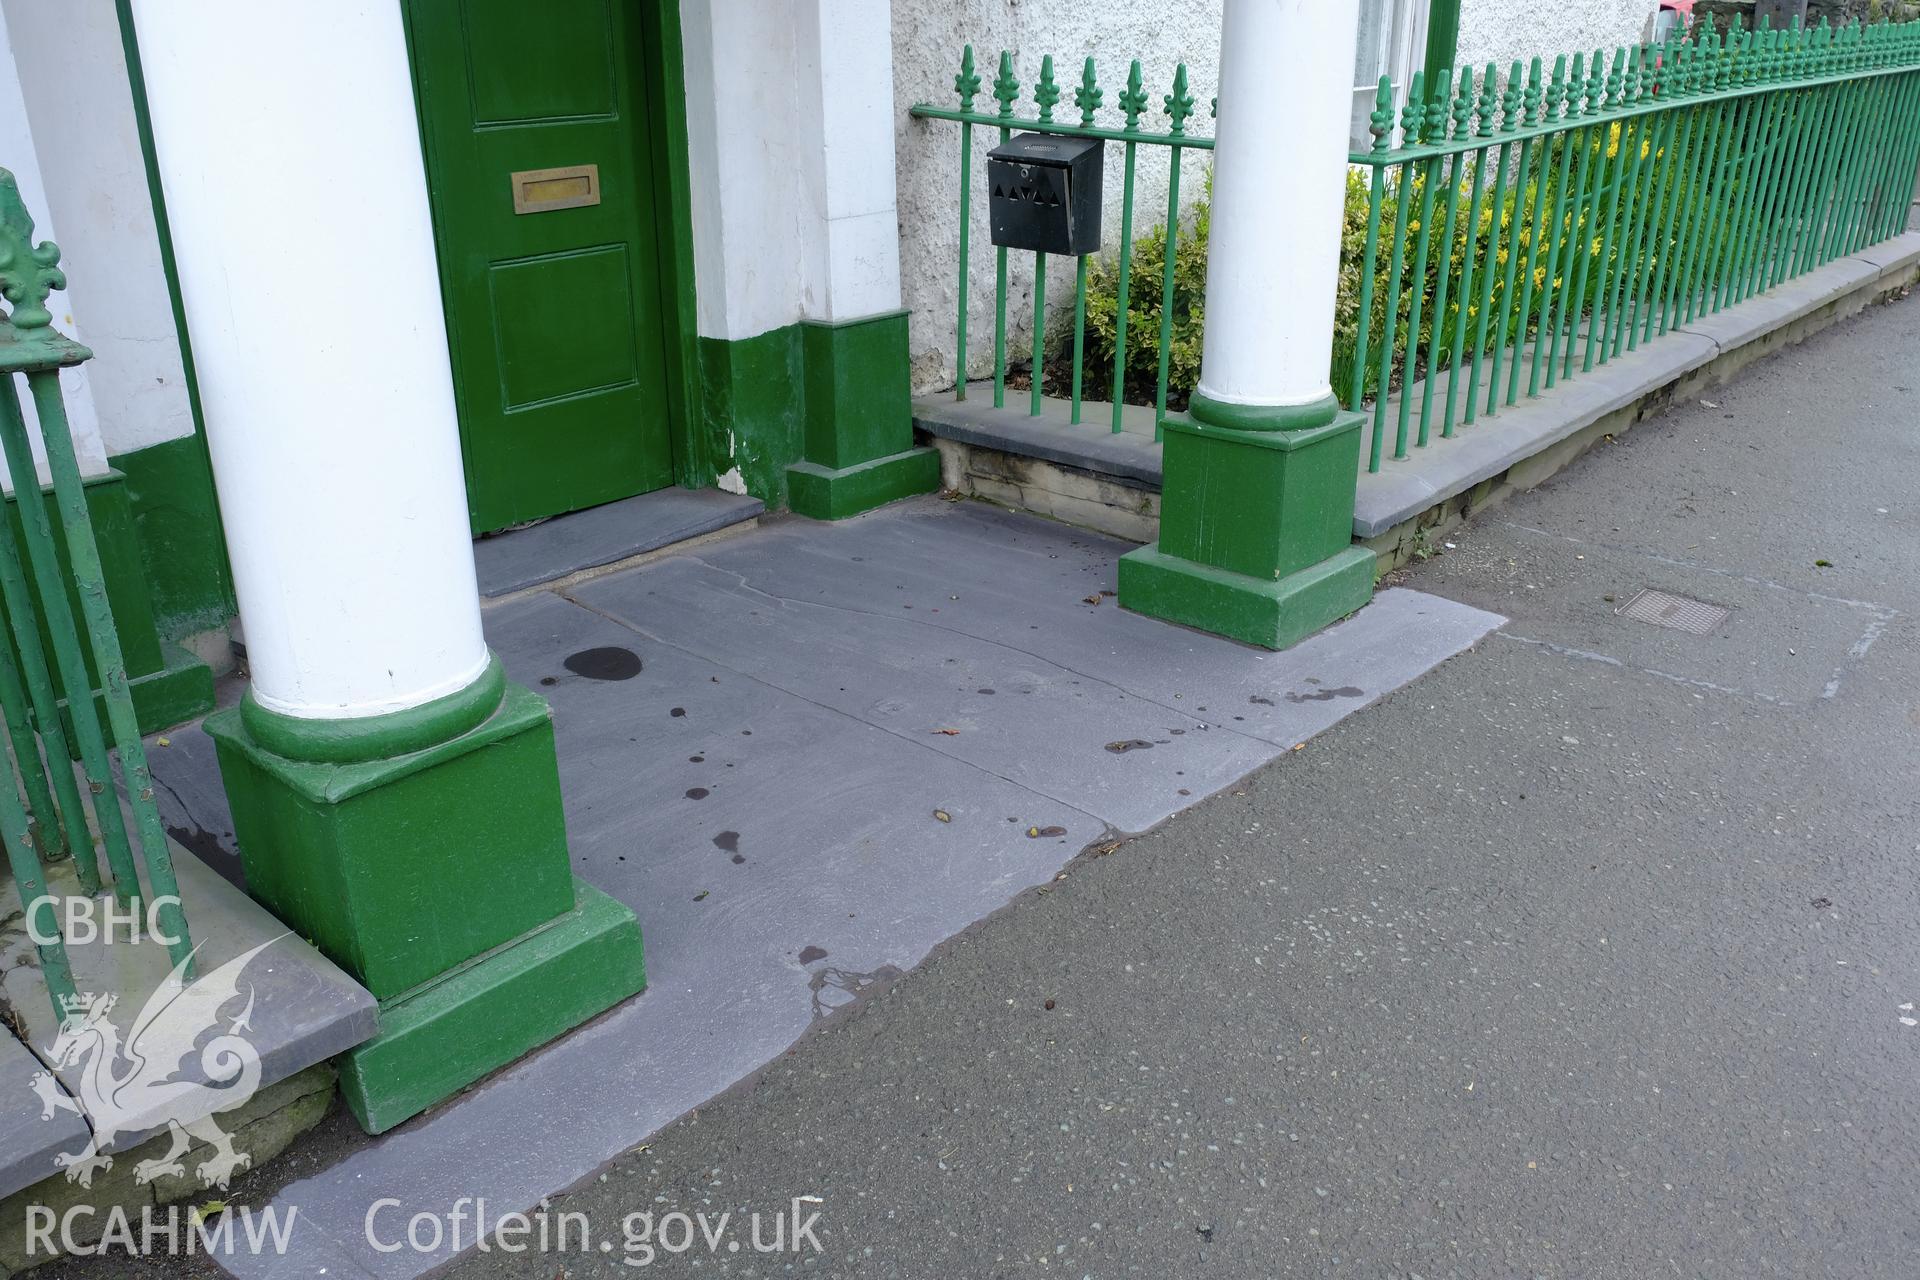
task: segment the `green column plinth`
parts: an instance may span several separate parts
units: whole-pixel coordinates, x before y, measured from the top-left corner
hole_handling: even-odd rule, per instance
[[[1158,543],[1122,556],[1119,569],[1120,603],[1129,609],[1264,647],[1281,650],[1363,606],[1371,596],[1375,565],[1373,553],[1350,543],[1362,419],[1331,404],[1273,409],[1216,404],[1197,394],[1188,418],[1169,418],[1164,441],[1161,527]]]
[[[820,519],[840,519],[903,497],[932,491],[939,485],[939,459],[934,449],[913,446],[906,311],[837,322],[801,322],[804,376],[804,459],[788,468],[789,504],[796,513]]]
[[[408,712],[347,722],[296,722],[250,705],[209,716],[251,894],[370,989],[380,1002],[381,1033],[349,1054],[342,1068],[342,1093],[368,1132],[386,1130],[644,987],[641,937],[632,911],[572,877],[569,862],[550,712],[544,698],[501,677],[496,664],[473,688]]]

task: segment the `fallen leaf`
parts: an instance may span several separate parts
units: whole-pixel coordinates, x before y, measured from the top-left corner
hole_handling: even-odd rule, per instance
[[[1094,594],[1083,598],[1083,603],[1096,606],[1102,602],[1102,596],[1098,594]]]
[[[171,745],[170,737],[160,736],[157,740],[157,745],[163,747],[167,747]]]
[[[197,1225],[206,1222],[226,1211],[229,1206],[226,1201],[214,1199],[192,1207],[190,1211],[190,1224]]]
[[[959,730],[952,728],[942,728],[931,731],[932,734],[940,736],[958,736]]]
[[[695,902],[701,902],[708,897],[710,891],[702,890],[691,899]]]
[[[952,819],[950,814],[946,811],[940,809],[936,809],[932,812],[935,819],[943,823],[950,823]]]

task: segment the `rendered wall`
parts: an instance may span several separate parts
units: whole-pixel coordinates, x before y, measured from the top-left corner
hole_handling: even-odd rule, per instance
[[[87,368],[106,452],[117,455],[195,433],[136,126],[117,18],[112,0],[78,0],[54,5],[32,0],[0,0],[14,49],[25,105],[72,286],[63,296],[98,358]]]
[[[1460,63],[1482,69],[1490,61],[1497,63],[1504,75],[1512,61],[1541,56],[1549,73],[1554,55],[1605,49],[1610,55],[1617,46],[1634,44],[1646,35],[1646,24],[1656,7],[1653,0],[1559,0],[1543,5],[1521,5],[1512,0],[1462,0],[1459,42]]]
[[[22,201],[34,221],[34,241],[51,240],[61,244],[68,262],[73,259],[64,222],[53,208],[41,159],[42,144],[31,131],[20,68],[32,65],[36,58],[10,27],[10,6],[0,9],[0,165],[14,174]],[[92,385],[92,368],[83,366],[62,371],[61,384],[81,473],[92,477],[108,470]],[[76,308],[71,293],[55,293],[47,300],[56,327],[86,343],[95,340],[92,329],[78,333],[74,316]],[[42,484],[49,478],[36,427],[30,433]],[[37,420],[23,383],[14,383],[27,421],[32,428]],[[10,493],[14,482],[0,459],[0,482]]]

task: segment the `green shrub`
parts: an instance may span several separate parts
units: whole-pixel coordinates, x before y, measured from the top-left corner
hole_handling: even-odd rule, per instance
[[[1176,234],[1168,379],[1169,408],[1183,409],[1200,373],[1211,181],[1208,174],[1206,191],[1189,211]],[[1134,242],[1127,309],[1127,354],[1122,399],[1131,404],[1154,404],[1156,394],[1168,230],[1162,224]],[[1114,375],[1120,266],[1118,254],[1098,256],[1089,263],[1084,356],[1083,393],[1089,399],[1110,400]],[[1071,395],[1073,334],[1070,321],[1056,340],[1049,359],[1046,390],[1063,397]]]
[[[1394,169],[1382,185],[1378,247],[1370,292],[1364,286],[1372,178],[1370,170],[1348,169],[1329,381],[1343,402],[1352,397],[1362,294],[1369,294],[1369,349],[1361,399],[1380,393],[1380,348],[1390,305],[1396,309],[1394,348],[1386,368],[1389,391],[1405,380],[1410,346],[1416,359],[1415,377],[1426,375],[1427,346],[1440,334],[1432,362],[1439,369],[1451,364],[1452,338],[1462,308],[1468,312],[1463,356],[1473,346],[1483,297],[1499,323],[1486,333],[1487,349],[1511,343],[1523,324],[1507,288],[1507,261],[1517,249],[1523,264],[1534,249],[1536,203],[1550,218],[1556,194],[1537,202],[1541,177],[1557,185],[1562,151],[1570,134],[1537,149],[1523,181],[1515,174],[1495,209],[1493,174],[1481,194],[1478,224],[1471,226],[1472,168],[1460,177],[1452,243],[1432,236],[1422,279],[1414,280],[1426,178],[1422,171],[1403,181]],[[1171,338],[1168,365],[1168,408],[1183,409],[1199,378],[1211,186],[1183,219],[1176,240]],[[1158,376],[1166,229],[1159,225],[1134,242],[1127,312],[1128,326],[1123,398],[1128,404],[1153,404]],[[1120,270],[1116,252],[1096,257],[1089,269],[1083,391],[1087,399],[1111,398]],[[1592,308],[1602,276],[1602,200],[1569,200],[1560,231],[1578,230],[1559,278],[1585,282],[1578,303],[1582,313]],[[1047,392],[1064,397],[1071,394],[1072,323],[1056,323],[1045,374]],[[1618,122],[1607,134],[1580,135],[1586,148],[1590,188],[1598,176],[1602,151],[1612,154],[1623,142]],[[1537,321],[1548,270],[1543,259],[1535,263],[1529,330]],[[1407,333],[1415,291],[1422,301],[1419,334]],[[1471,296],[1462,297],[1459,286],[1468,254],[1472,254]],[[1435,314],[1442,274],[1450,277],[1445,316]],[[1402,197],[1410,202],[1404,236],[1394,237]],[[1438,192],[1431,215],[1438,225],[1446,216],[1445,192]],[[1626,251],[1624,234],[1611,237],[1610,259],[1617,261]],[[1623,207],[1614,213],[1615,230],[1623,230],[1633,211]],[[1568,157],[1568,183],[1579,177],[1580,155]],[[1524,289],[1524,277],[1515,266],[1513,291]],[[1630,131],[1625,144],[1651,143]],[[1494,272],[1490,298],[1485,276],[1490,261]],[[1581,254],[1587,256],[1584,278],[1579,275]]]

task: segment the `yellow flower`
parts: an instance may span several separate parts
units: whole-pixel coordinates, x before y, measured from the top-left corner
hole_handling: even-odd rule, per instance
[[[1591,251],[1594,256],[1599,256],[1602,252],[1603,243],[1601,237],[1595,237],[1592,242],[1592,247]]]
[[[1609,159],[1614,158],[1617,154],[1622,128],[1621,123],[1616,121],[1609,129],[1609,140],[1606,154]]]

